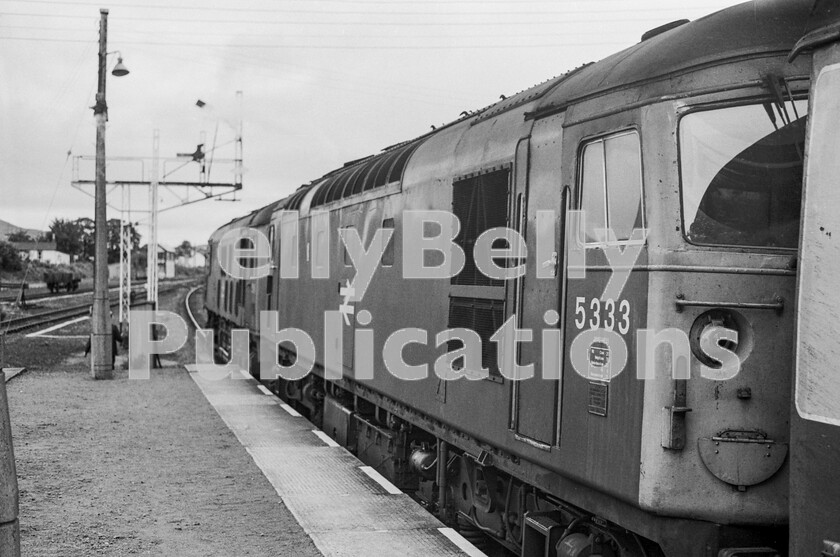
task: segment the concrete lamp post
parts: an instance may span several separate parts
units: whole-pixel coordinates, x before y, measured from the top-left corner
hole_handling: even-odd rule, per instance
[[[113,375],[112,350],[112,339],[108,285],[107,240],[105,135],[107,118],[106,89],[107,27],[108,9],[100,9],[99,59],[98,70],[98,86],[95,104],[93,108],[96,125],[95,198],[95,230],[94,293],[92,314],[91,353],[91,371],[94,379],[111,379]],[[111,74],[120,77],[129,73],[118,52],[118,61]]]

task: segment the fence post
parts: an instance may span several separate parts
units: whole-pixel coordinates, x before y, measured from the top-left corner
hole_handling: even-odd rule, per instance
[[[19,494],[12,440],[12,435],[5,377],[0,382],[0,556],[20,557],[20,530],[18,518],[19,514]]]

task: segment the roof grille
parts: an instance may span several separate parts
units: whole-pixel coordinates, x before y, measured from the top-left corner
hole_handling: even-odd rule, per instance
[[[394,148],[375,156],[365,158],[355,164],[345,167],[326,178],[320,185],[312,200],[311,207],[317,207],[392,183],[401,181],[403,172],[411,155],[423,141],[417,140]]]

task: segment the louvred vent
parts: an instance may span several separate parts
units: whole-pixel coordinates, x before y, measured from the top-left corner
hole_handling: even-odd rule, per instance
[[[311,207],[317,207],[393,183],[400,182],[406,165],[411,155],[422,142],[422,139],[391,148],[380,154],[349,163],[343,168],[328,175],[313,197]]]
[[[502,324],[504,317],[504,305],[502,301],[477,298],[469,298],[451,297],[450,301],[449,320],[448,328],[465,328],[475,331],[482,340],[482,365],[490,370],[491,375],[500,375],[497,360],[497,343],[490,341],[491,337]],[[463,346],[462,342],[458,340],[448,341],[447,351],[453,351]],[[460,358],[454,362],[453,366],[457,369],[463,367],[464,363]]]

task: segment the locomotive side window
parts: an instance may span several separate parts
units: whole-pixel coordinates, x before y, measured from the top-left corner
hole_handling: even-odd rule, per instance
[[[222,310],[227,313],[228,311],[227,299],[228,289],[228,284],[227,280],[223,280],[222,299]]]
[[[451,284],[479,286],[504,286],[503,281],[486,277],[476,266],[473,256],[475,241],[482,233],[491,228],[508,226],[509,169],[498,171],[462,180],[453,183],[453,214],[459,219],[461,228],[454,242],[464,250],[466,258],[463,270],[451,280]],[[508,246],[494,244],[493,248],[503,248]],[[497,240],[497,244],[507,244],[504,240]]]
[[[606,227],[606,209],[604,180],[605,176],[604,165],[604,146],[602,140],[585,146],[583,154],[581,187],[582,191],[581,209],[585,212],[585,239],[587,243],[598,243],[604,240],[600,231]]]
[[[313,245],[314,251],[313,259],[317,268],[327,270],[329,262],[328,259],[328,234],[327,230],[317,230],[315,240]]]
[[[274,224],[268,227],[268,241],[269,257],[268,262],[273,265],[274,261],[274,254],[277,252],[274,248]]]
[[[396,240],[392,232],[392,238],[385,247],[382,257],[382,267],[390,267],[394,265],[394,247]],[[383,219],[382,226],[383,229],[394,229],[394,218]]]
[[[275,262],[275,255],[279,250],[275,249],[275,227],[272,223],[269,228],[268,237],[271,254],[270,262]],[[271,307],[271,296],[273,289],[273,271],[267,276],[266,287],[267,303],[266,307]],[[274,268],[272,264],[272,270]]]
[[[344,242],[339,242],[341,247],[343,264],[346,266],[352,266],[352,258],[350,257],[349,252],[345,246]],[[350,229],[355,227],[349,226],[348,227],[344,227],[344,229]]]
[[[451,280],[452,286],[462,288],[459,294],[451,294],[448,323],[449,328],[467,328],[476,332],[482,340],[482,366],[489,369],[491,381],[501,382],[501,374],[498,367],[497,345],[489,339],[504,321],[504,281],[487,277],[477,268],[473,255],[475,242],[482,233],[491,228],[510,226],[508,217],[510,169],[504,169],[453,182],[453,214],[459,219],[461,227],[454,241],[465,251],[465,264],[463,270]],[[449,341],[447,351],[453,351],[463,346],[460,340]],[[508,248],[506,240],[495,240],[493,248]],[[453,361],[453,368],[460,369],[464,366],[463,358]],[[496,264],[503,267],[509,265],[509,261],[498,260]]]
[[[237,248],[241,250],[250,249],[253,247],[250,238],[240,238],[237,243]],[[251,258],[247,257],[240,257],[238,261],[239,265],[244,268],[248,268],[252,267]]]
[[[689,113],[681,119],[679,130],[684,230],[688,240],[695,244],[768,248],[796,248],[798,243],[807,101],[798,101],[782,106],[774,106],[769,103],[732,107]]]
[[[585,144],[582,151],[580,176],[581,184],[581,208],[585,213],[586,224],[585,233],[586,243],[595,245],[610,242],[626,242],[630,240],[634,229],[644,229],[644,214],[642,188],[641,155],[639,137],[635,130],[600,138]],[[607,236],[609,229],[612,233],[612,237]]]

